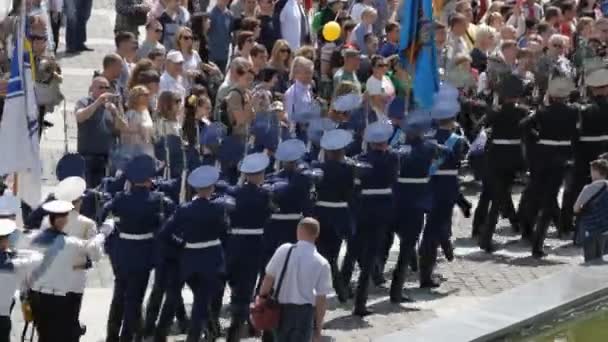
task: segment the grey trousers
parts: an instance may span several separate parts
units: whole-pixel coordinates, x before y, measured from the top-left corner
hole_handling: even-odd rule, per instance
[[[275,342],[310,342],[313,336],[314,308],[312,305],[281,304],[281,313],[279,325],[275,332]]]

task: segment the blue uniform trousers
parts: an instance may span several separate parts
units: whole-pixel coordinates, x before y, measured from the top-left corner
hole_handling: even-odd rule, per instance
[[[438,201],[434,201],[433,206],[427,217],[427,221],[425,227],[425,231],[421,242],[419,251],[420,255],[420,281],[423,283],[430,281],[433,269],[435,267],[437,256],[437,249],[442,242],[448,241],[451,234],[452,213],[456,201],[443,200]]]
[[[281,220],[271,219],[265,227],[263,238],[263,244],[264,248],[263,259],[260,265],[260,279],[263,279],[263,275],[265,274],[265,267],[279,246],[286,243],[297,243],[297,225],[300,219],[288,220]]]
[[[122,319],[122,328],[120,332],[120,342],[131,342],[135,336],[141,335],[142,306],[150,275],[151,270],[143,270],[136,272],[130,272],[127,274],[115,274],[114,296],[124,303],[124,311]]]
[[[410,261],[416,254],[415,248],[418,241],[424,225],[424,220],[425,210],[420,208],[399,208],[399,212],[397,214],[399,218],[396,225],[396,232],[400,239],[400,248],[399,255],[396,266],[393,272],[393,282],[400,282],[402,287],[407,266]]]
[[[262,260],[262,253],[260,253],[263,247],[261,235],[232,235],[228,238],[226,252],[226,264],[228,275],[227,280],[231,290],[231,297],[230,306],[233,319],[233,322],[245,322],[249,316],[249,306],[252,300],[260,269]]]

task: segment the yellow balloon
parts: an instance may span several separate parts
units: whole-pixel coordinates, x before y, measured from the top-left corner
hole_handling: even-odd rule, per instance
[[[322,31],[323,36],[326,40],[331,42],[336,40],[340,37],[341,33],[341,28],[339,24],[335,21],[330,21],[325,24]]]

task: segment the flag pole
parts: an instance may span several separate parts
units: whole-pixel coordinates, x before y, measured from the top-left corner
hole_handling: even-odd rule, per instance
[[[408,82],[408,86],[406,89],[405,99],[404,103],[405,103],[404,109],[405,113],[404,113],[406,118],[408,114],[410,108],[410,101],[412,92],[413,84],[415,77],[415,67],[414,63],[415,51],[415,40],[410,44],[410,49],[408,59],[408,65],[410,70],[406,71],[409,79]],[[418,25],[415,25],[413,37],[417,40],[418,30]],[[418,13],[420,12],[420,8],[417,8]]]

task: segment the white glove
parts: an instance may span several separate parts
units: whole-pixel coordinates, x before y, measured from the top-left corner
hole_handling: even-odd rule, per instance
[[[113,232],[115,224],[114,220],[111,218],[109,218],[104,221],[99,230],[100,233],[107,237],[108,236]]]

